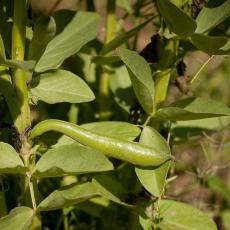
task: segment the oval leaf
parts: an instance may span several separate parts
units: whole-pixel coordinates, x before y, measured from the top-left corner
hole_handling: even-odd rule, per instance
[[[194,45],[199,49],[209,54],[210,55],[216,54],[217,51],[227,43],[228,39],[224,37],[213,36],[209,36],[200,34],[194,34],[191,36],[191,40]]]
[[[187,37],[194,33],[194,32],[196,29],[196,22],[184,12],[168,0],[157,0],[157,4],[161,15],[164,19],[168,28],[173,32],[183,38]]]
[[[153,195],[158,197],[162,195],[164,188],[168,171],[169,170],[170,162],[167,162],[162,165],[155,167],[145,168],[135,167],[135,171],[138,178],[143,186]],[[145,127],[142,132],[141,135],[140,140],[139,142],[145,145],[156,148],[158,150],[157,151],[168,154],[172,154],[171,153],[169,146],[168,146],[166,141],[157,131],[150,127]]]
[[[217,230],[217,228],[214,222],[209,216],[197,209],[187,204],[170,200],[161,200],[158,207],[161,215],[162,220],[160,222],[157,226],[158,227],[162,230],[202,230]]]
[[[162,119],[175,121],[192,120],[207,118],[223,116],[229,116],[230,114],[230,108],[221,103],[217,101],[204,99],[202,98],[195,98],[191,97],[193,98],[187,98],[176,102],[166,107],[159,109],[156,114],[158,118]]]
[[[11,230],[15,229],[20,230],[29,230],[30,228],[30,227],[34,213],[33,209],[32,209],[28,207],[21,206],[21,207],[14,208],[14,209],[10,211],[10,213],[6,216],[0,219],[0,229],[3,230]]]
[[[95,13],[87,12],[77,12],[76,14],[70,22],[65,28],[64,30],[48,43],[44,53],[38,62],[35,68],[35,72],[43,72],[51,69],[55,69],[59,67],[66,58],[74,54],[80,50],[86,43],[90,41],[96,37],[98,31],[99,19],[99,15]]]
[[[6,143],[0,142],[0,173],[25,173],[27,170],[18,154],[12,146]]]
[[[87,183],[78,184],[74,184],[67,186],[61,188],[53,192],[40,203],[37,208],[38,211],[44,211],[60,209],[64,207],[67,207],[87,200],[93,197],[100,195],[99,193],[93,184],[89,182],[85,182]]]
[[[230,1],[228,0],[222,1],[210,0],[202,9],[196,19],[197,25],[196,33],[203,33],[213,28],[222,22],[229,17],[230,13]]]
[[[113,169],[113,165],[104,155],[99,152],[89,148],[75,144],[70,145],[65,145],[58,148],[52,149],[47,151],[40,159],[37,163],[33,172],[33,176],[42,177],[58,177],[66,175],[73,175],[86,173],[107,171]]]
[[[62,102],[77,103],[86,102],[94,100],[95,96],[89,87],[81,78],[74,74],[68,71],[62,70],[58,70],[56,71],[52,71],[41,74],[34,78],[32,84],[31,92],[32,96],[47,103],[52,104]]]
[[[154,82],[152,78],[152,75],[151,70],[148,64],[137,52],[122,48],[121,47],[118,51],[119,56],[126,66],[136,95],[140,103],[145,111],[150,114],[152,113],[154,105]]]

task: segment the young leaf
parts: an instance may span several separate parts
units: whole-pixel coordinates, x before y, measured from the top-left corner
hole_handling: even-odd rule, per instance
[[[208,31],[218,25],[222,22],[229,17],[230,13],[230,1],[228,0],[222,1],[210,0],[202,9],[196,19],[197,25],[196,33],[204,33]]]
[[[209,100],[201,98],[195,98],[191,97],[193,98],[187,98],[176,102],[166,107],[159,109],[156,114],[158,118],[162,119],[175,121],[192,120],[207,118],[223,116],[229,116],[230,114],[230,108],[219,102],[214,100]]]
[[[122,44],[126,42],[127,42],[128,39],[136,35],[138,31],[142,29],[145,26],[151,21],[152,21],[152,17],[141,24],[126,32],[124,32],[119,35],[112,40],[103,47],[100,53],[102,55],[104,55],[108,53],[118,47]]]
[[[97,172],[107,171],[113,169],[113,165],[104,155],[99,152],[87,147],[76,144],[68,145],[61,146],[57,148],[49,150],[43,155],[37,163],[33,172],[33,176],[40,177],[58,177],[66,175],[72,175],[88,173]]]
[[[209,54],[210,55],[216,54],[218,50],[222,47],[227,43],[228,39],[224,37],[215,36],[211,36],[200,34],[194,34],[191,36],[191,40],[194,45],[199,49]]]
[[[46,211],[60,209],[64,207],[67,207],[78,203],[83,202],[93,197],[100,195],[98,191],[95,187],[91,182],[88,182],[79,184],[74,184],[67,186],[63,187],[53,192],[40,203],[37,208],[38,211]]]
[[[159,197],[162,195],[164,188],[168,171],[169,170],[170,162],[167,162],[157,167],[144,168],[136,167],[135,166],[135,171],[137,175],[138,178],[143,186],[153,195],[157,197]],[[171,152],[169,146],[168,146],[166,141],[157,131],[150,127],[145,127],[142,132],[141,135],[140,140],[139,142],[145,145],[152,147],[157,148],[158,151],[164,153],[171,154]]]
[[[196,22],[184,12],[168,0],[157,0],[157,5],[159,9],[160,14],[164,19],[168,28],[173,32],[183,38],[185,38],[193,34],[196,29]]]
[[[119,182],[119,181],[114,178],[107,175],[99,175],[95,177],[94,177],[92,181],[92,182],[94,185],[98,190],[101,196],[116,203],[126,206],[131,206],[126,203],[122,201],[121,200],[119,197],[125,194],[125,190]]]
[[[214,222],[208,215],[193,207],[187,204],[180,202],[169,200],[161,200],[158,205],[160,205],[158,207],[160,211],[161,219],[158,225],[156,226],[162,230],[191,230],[189,229],[198,230],[217,230],[217,228]]]
[[[118,51],[119,56],[126,66],[136,95],[140,103],[145,111],[149,114],[151,114],[154,108],[154,82],[152,78],[152,75],[151,70],[148,64],[137,52],[122,48],[119,48]]]
[[[99,18],[98,14],[89,12],[77,12],[71,21],[60,34],[59,34],[50,41],[47,46],[44,53],[38,62],[35,68],[35,72],[43,72],[52,69],[57,69],[62,63],[66,58],[74,54],[80,50],[86,43],[92,40],[96,37],[98,30]]]
[[[19,155],[14,149],[12,146],[6,143],[0,142],[0,173],[25,173],[27,170],[24,165]]]
[[[93,93],[86,83],[82,79],[76,75],[68,71],[62,70],[58,70],[56,71],[50,71],[39,75],[33,79],[32,84],[31,92],[32,96],[50,104],[58,103],[60,102],[79,103],[94,100],[95,97]]]
[[[22,207],[17,207],[10,211],[10,213],[6,216],[1,218],[0,221],[0,229],[3,230],[9,230],[13,229],[22,230],[29,230],[30,228],[30,227],[34,213],[33,209],[32,209],[28,207],[20,206]]]

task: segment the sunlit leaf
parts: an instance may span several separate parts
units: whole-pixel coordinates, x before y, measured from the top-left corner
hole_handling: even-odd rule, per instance
[[[51,71],[43,73],[34,78],[32,84],[31,92],[32,96],[47,103],[52,104],[61,102],[78,103],[94,100],[95,96],[89,87],[81,78],[74,74],[68,71],[62,70],[55,71]]]
[[[58,177],[66,175],[74,175],[87,173],[107,171],[113,169],[112,163],[101,153],[85,146],[81,146],[76,144],[66,145],[55,148],[47,151],[40,159],[37,163],[34,170],[33,175],[39,177]]]
[[[154,106],[154,82],[152,78],[152,75],[151,70],[148,64],[137,52],[122,48],[119,48],[118,53],[121,59],[124,63],[126,66],[136,95],[140,103],[145,111],[150,114],[152,113]]]

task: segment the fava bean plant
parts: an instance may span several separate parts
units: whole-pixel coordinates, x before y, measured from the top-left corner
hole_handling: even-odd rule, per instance
[[[200,73],[215,55],[228,55],[230,46],[228,36],[229,26],[226,22],[230,15],[230,1],[211,0],[207,1],[178,0],[132,1],[107,0],[103,2],[107,5],[104,30],[99,24],[102,19],[93,1],[85,1],[85,10],[61,10],[48,14],[34,14],[29,0],[0,1],[0,104],[1,108],[0,155],[0,217],[0,230],[51,229],[117,229],[206,230],[216,230],[217,226],[210,215],[190,205],[167,196],[167,190],[173,178],[169,176],[170,168],[175,167],[177,160],[171,151],[173,140],[171,133],[172,125],[179,121],[199,120],[208,118],[230,116],[230,108],[221,102],[199,97],[194,97],[191,86],[195,83],[199,84]],[[180,85],[179,78],[186,79],[183,58],[191,50],[199,50],[209,55],[209,59],[200,67],[196,74],[187,79],[184,87]],[[149,42],[141,52],[137,52],[136,46],[140,30],[152,24],[155,28],[149,37]],[[168,103],[169,88],[170,84],[177,84],[181,92],[180,98]],[[135,22],[132,29],[124,30],[122,24],[127,17],[133,17]],[[140,9],[150,3],[154,8],[151,14],[143,14]],[[116,12],[118,8],[125,13],[117,20]],[[104,39],[98,36],[104,32]]]

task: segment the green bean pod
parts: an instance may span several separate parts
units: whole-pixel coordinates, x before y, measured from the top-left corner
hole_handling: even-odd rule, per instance
[[[32,139],[48,131],[57,131],[62,133],[70,137],[78,142],[82,144],[90,147],[103,153],[108,156],[128,162],[135,165],[144,166],[157,166],[172,158],[172,156],[155,150],[155,149],[138,143],[125,140],[111,136],[104,136],[98,133],[87,130],[77,125],[63,121],[53,119],[49,119],[39,123],[31,130],[29,134],[29,138]]]

